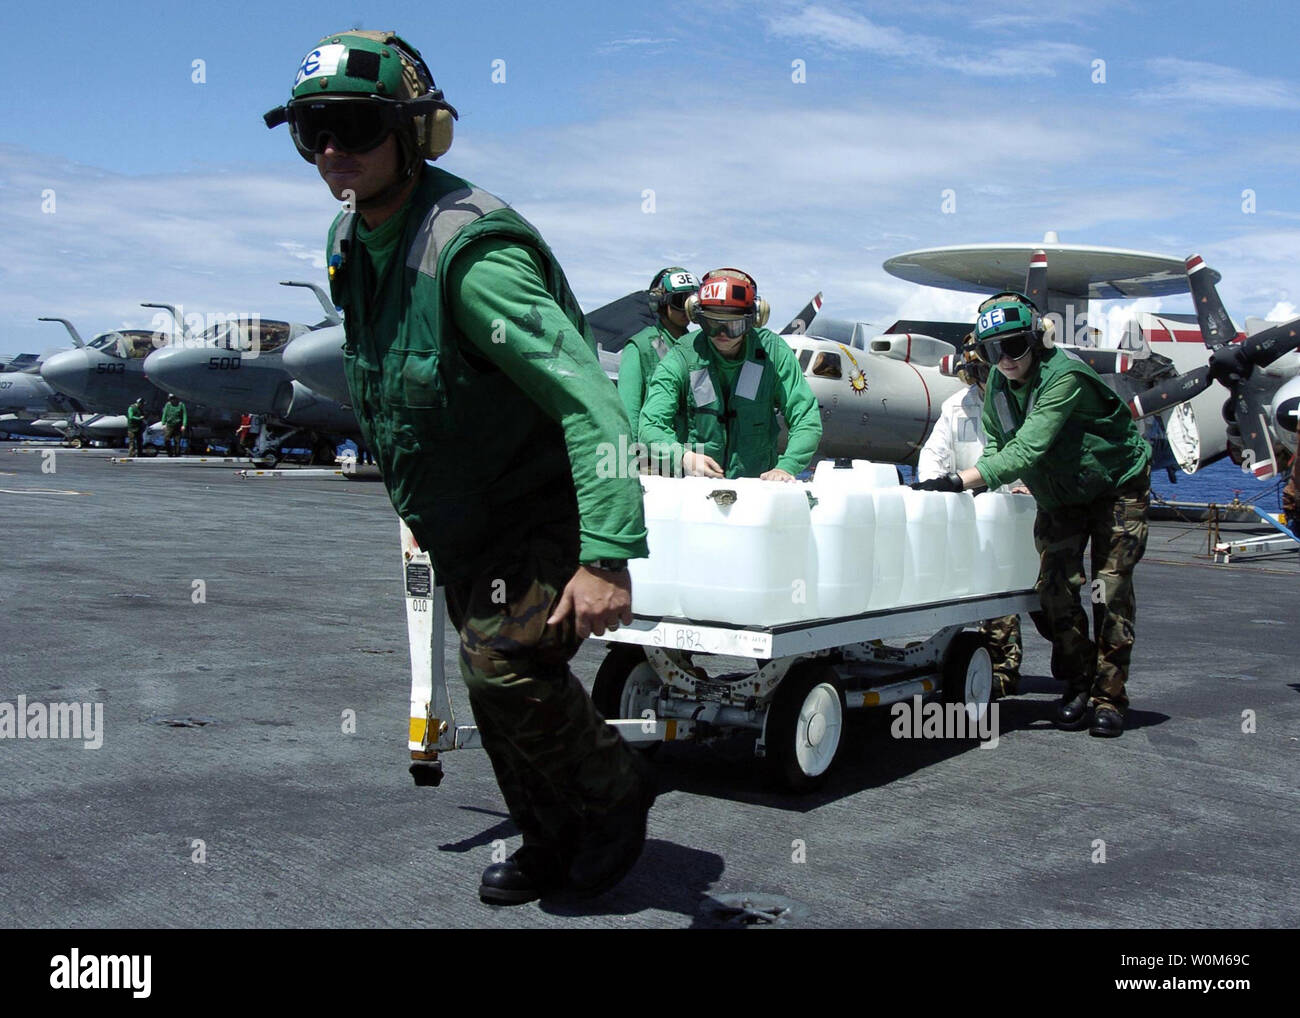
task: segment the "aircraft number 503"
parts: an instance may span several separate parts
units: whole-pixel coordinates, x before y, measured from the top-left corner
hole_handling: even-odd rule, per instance
[[[241,360],[238,356],[214,356],[209,359],[209,370],[236,370],[240,368]]]

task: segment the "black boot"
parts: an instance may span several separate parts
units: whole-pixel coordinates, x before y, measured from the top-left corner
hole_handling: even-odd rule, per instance
[[[645,842],[647,816],[656,796],[656,779],[653,771],[638,755],[635,766],[640,778],[637,786],[624,802],[603,816],[590,821],[568,872],[568,885],[581,897],[595,897],[611,889],[622,880],[639,858]]]
[[[1071,731],[1080,729],[1087,726],[1090,696],[1087,691],[1066,693],[1057,704],[1054,722],[1058,728]]]
[[[480,901],[494,905],[516,905],[534,901],[564,886],[566,868],[555,853],[536,845],[524,845],[504,862],[491,865],[483,872],[479,891]]]
[[[1095,710],[1093,723],[1090,729],[1090,735],[1105,738],[1112,738],[1122,736],[1125,726],[1124,716],[1121,711],[1109,704],[1099,704]]]

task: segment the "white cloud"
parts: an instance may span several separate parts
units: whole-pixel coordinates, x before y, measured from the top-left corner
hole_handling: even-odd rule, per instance
[[[964,49],[936,36],[909,32],[874,21],[867,16],[845,10],[835,10],[820,4],[808,4],[767,15],[767,31],[780,38],[805,40],[834,50],[867,52],[877,57],[918,66],[927,66],[983,78],[1029,77],[1055,74],[1058,68],[1072,64],[1087,65],[1092,53],[1077,44],[1062,42],[1035,42],[999,45],[991,52],[983,40]]]
[[[1231,67],[1216,64],[1173,57],[1162,57],[1146,61],[1147,70],[1167,80],[1164,84],[1137,92],[1136,98],[1151,102],[1178,102],[1216,106],[1273,109],[1300,109],[1300,93],[1292,83],[1279,79],[1262,77]]]

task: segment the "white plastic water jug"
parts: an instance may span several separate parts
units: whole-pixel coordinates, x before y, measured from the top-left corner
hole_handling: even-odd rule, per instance
[[[1038,507],[1031,495],[1008,495],[1012,501],[1010,510],[1011,524],[1010,542],[1015,552],[1015,564],[1011,578],[1011,589],[1018,590],[1033,588],[1038,580],[1040,558],[1034,543],[1033,530]]]
[[[839,481],[866,488],[893,487],[899,484],[897,469],[893,464],[876,463],[866,460],[824,459],[817,464],[814,470],[813,483],[817,484],[829,481]]]
[[[633,611],[640,615],[661,616],[679,616],[681,612],[678,593],[678,579],[679,537],[678,524],[683,487],[678,479],[649,475],[639,478],[643,493],[643,503],[650,557],[630,560],[629,569],[632,581]]]
[[[906,548],[907,536],[906,497],[911,488],[896,485],[873,489],[871,493],[874,513],[875,533],[873,545],[872,584],[868,605],[870,611],[892,608],[899,604],[899,599],[908,567]]]
[[[946,505],[948,519],[944,552],[945,566],[941,598],[958,598],[968,596],[972,591],[976,539],[975,496],[970,492],[952,493],[940,493]]]
[[[851,461],[853,470],[864,472],[868,475],[872,487],[883,487],[887,488],[902,485],[896,464],[875,462],[867,460],[855,459]]]
[[[818,581],[818,610],[822,617],[856,615],[867,611],[872,588],[875,553],[876,523],[873,493],[870,489],[850,483],[842,483],[840,477],[815,476],[810,488],[815,500],[810,513],[811,531],[817,559]],[[852,470],[839,470],[836,474],[849,474]]]
[[[985,492],[975,498],[976,551],[971,593],[979,595],[995,593],[1012,589],[1011,582],[1014,574],[1015,554],[1014,533],[1011,520],[1010,495],[998,492]]]
[[[941,493],[913,490],[907,487],[904,491],[904,504],[906,515],[906,543],[904,578],[898,602],[902,606],[930,603],[944,599],[945,561],[947,547],[948,505]]]
[[[683,485],[678,527],[680,555],[677,573],[682,614],[690,619],[748,625],[774,625],[817,617],[817,562],[812,543],[809,502],[804,485],[764,481],[754,478],[732,479],[686,478],[673,482]]]

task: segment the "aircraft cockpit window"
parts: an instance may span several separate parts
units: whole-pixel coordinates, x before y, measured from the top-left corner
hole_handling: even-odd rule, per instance
[[[288,322],[274,320],[264,320],[259,323],[258,336],[260,349],[263,353],[278,350],[288,342],[291,328]]]
[[[812,355],[813,351],[809,349],[804,349],[798,353],[798,360],[802,372],[806,374]]]
[[[842,377],[840,356],[836,354],[823,352],[818,354],[813,364],[812,372],[814,376],[838,379]]]
[[[118,337],[118,333],[107,333],[96,337],[86,344],[89,349],[112,351],[116,346],[116,342]]]
[[[256,351],[265,353],[280,349],[288,342],[291,330],[289,323],[277,320],[239,319],[217,324],[205,331],[202,338],[204,345],[216,348],[242,352]]]
[[[121,333],[121,337],[124,342],[127,359],[143,359],[164,343],[166,337],[162,334],[145,331],[135,330]]]

